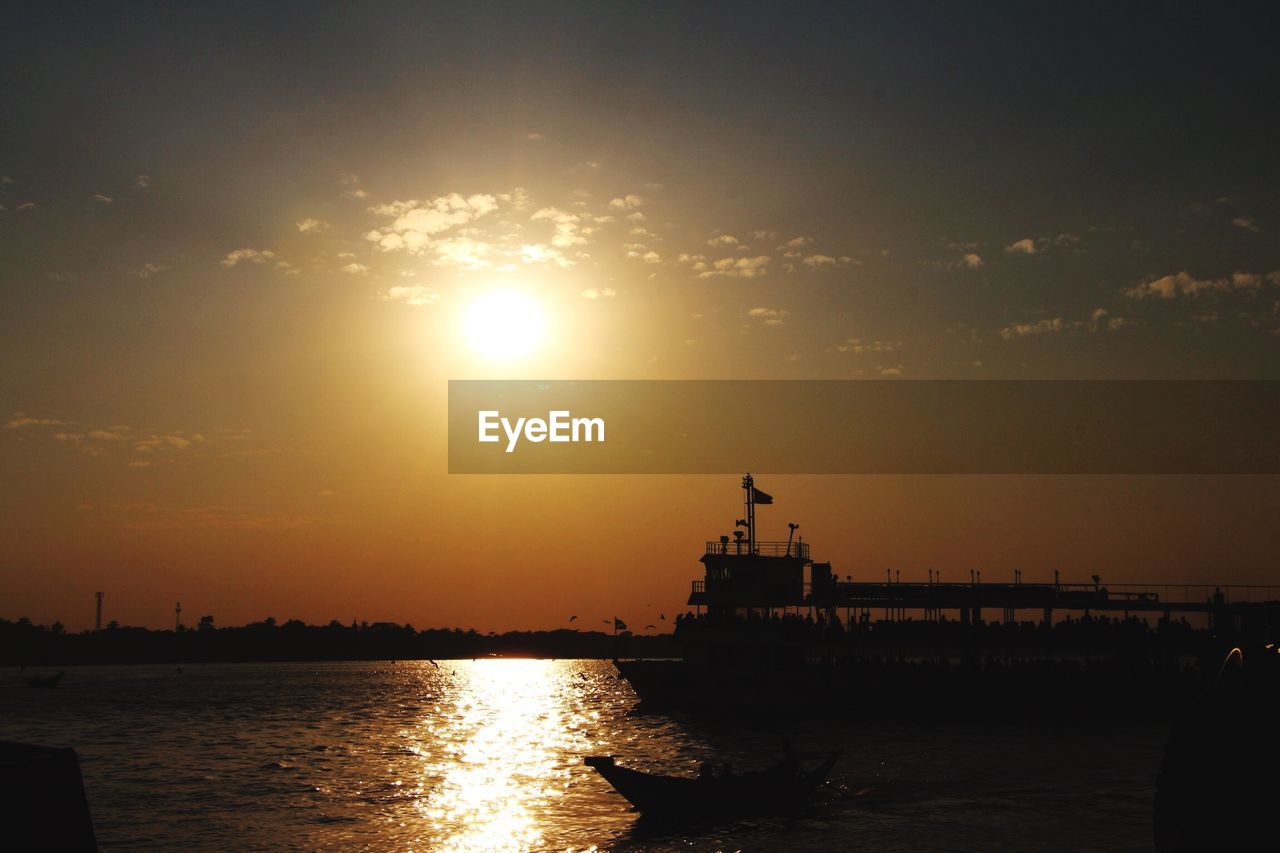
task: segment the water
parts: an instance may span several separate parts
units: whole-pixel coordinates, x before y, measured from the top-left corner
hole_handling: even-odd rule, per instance
[[[1001,851],[1150,850],[1152,786],[1166,725],[1117,725],[791,722],[786,719],[722,726],[695,719],[634,713],[635,696],[606,661],[483,660],[451,662],[264,664],[72,668],[57,690],[26,690],[14,672],[0,680],[0,739],[72,746],[78,751],[98,837],[103,848],[487,850],[534,849]],[[614,753],[628,766],[692,774],[705,758],[744,769],[775,759],[785,736],[802,749],[842,747],[846,753],[811,809],[795,820],[746,820],[698,832],[652,835],[635,827],[635,813],[581,760],[585,754]]]

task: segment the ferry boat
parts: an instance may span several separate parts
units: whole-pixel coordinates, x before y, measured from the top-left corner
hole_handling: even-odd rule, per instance
[[[796,524],[788,524],[787,540],[768,541],[757,538],[757,508],[774,503],[748,473],[742,480],[744,511],[732,533],[704,543],[704,578],[693,581],[687,613],[677,618],[674,635],[681,652],[677,660],[615,660],[615,666],[641,700],[641,707],[724,711],[811,710],[893,715],[1135,715],[1172,712],[1201,689],[1222,658],[1222,646],[1246,635],[1273,635],[1280,626],[1280,601],[1233,601],[1223,589],[1170,596],[1167,587],[1105,587],[1096,575],[1089,583],[1063,584],[1055,571],[1053,583],[1025,583],[1017,572],[1012,583],[982,582],[980,572],[971,572],[967,583],[943,582],[940,573],[930,572],[928,582],[905,582],[887,572],[884,581],[839,580],[830,563],[815,561]],[[1192,628],[1183,616],[1198,613],[1207,619],[1208,630]],[[1001,617],[985,623],[983,612]],[[1029,610],[1039,621],[1023,619]]]

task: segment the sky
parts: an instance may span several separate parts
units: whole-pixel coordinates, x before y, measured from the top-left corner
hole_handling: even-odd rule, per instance
[[[1280,379],[1280,128],[1277,12],[1263,4],[984,4],[359,4],[252,4],[209,8],[109,3],[30,10],[0,33],[0,432],[0,617],[91,626],[94,591],[106,592],[106,618],[155,627],[171,625],[174,604],[227,625],[270,617],[410,622],[419,627],[546,628],[618,615],[638,627],[681,609],[704,541],[729,531],[740,507],[735,477],[470,477],[446,474],[445,401],[448,378]],[[966,572],[1140,582],[1262,583],[1274,578],[1276,477],[767,477],[778,505],[761,510],[762,536],[797,520],[817,556],[856,578]],[[494,325],[492,294],[515,303],[519,317]]]

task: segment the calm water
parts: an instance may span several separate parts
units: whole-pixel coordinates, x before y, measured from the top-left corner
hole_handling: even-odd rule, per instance
[[[105,849],[172,848],[293,848],[431,850],[540,849],[800,850],[843,849],[899,851],[1150,850],[1150,802],[1165,726],[789,723],[786,719],[720,728],[695,720],[634,713],[635,697],[606,661],[487,660],[451,662],[212,665],[70,669],[60,689],[24,689],[13,671],[0,680],[0,738],[76,747],[100,842]],[[738,822],[702,833],[652,837],[636,831],[634,813],[581,759],[589,753],[616,753],[626,765],[690,773],[706,758],[744,768],[776,758],[784,736],[801,748],[844,747],[845,755],[813,809],[799,819]]]

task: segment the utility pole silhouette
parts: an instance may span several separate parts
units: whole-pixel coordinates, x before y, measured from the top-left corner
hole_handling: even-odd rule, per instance
[[[95,593],[96,601],[95,631],[100,631],[102,627],[102,612],[104,593],[100,591]]]

